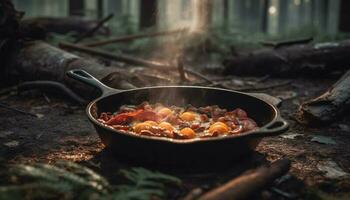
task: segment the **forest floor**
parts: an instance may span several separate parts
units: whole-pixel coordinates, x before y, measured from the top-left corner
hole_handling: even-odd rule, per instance
[[[228,170],[207,173],[189,174],[178,174],[174,172],[169,172],[183,180],[186,189],[172,196],[182,196],[193,188],[200,187],[206,189],[217,185],[237,175],[240,171],[257,166],[267,160],[272,161],[286,156],[293,162],[289,175],[285,176],[279,185],[264,192],[268,199],[278,199],[297,198],[301,199],[334,198],[346,198],[350,196],[350,147],[350,116],[321,128],[306,128],[298,124],[294,119],[294,114],[298,107],[299,103],[320,93],[329,87],[334,82],[330,80],[317,80],[294,79],[286,86],[261,91],[284,99],[281,109],[282,116],[290,122],[291,126],[290,130],[282,135],[263,139],[257,149],[257,153],[241,163],[235,164]],[[39,117],[33,117],[0,108],[0,158],[2,163],[29,163],[38,162],[53,163],[60,159],[75,161],[91,167],[113,182],[113,176],[121,166],[128,167],[129,163],[122,163],[104,147],[94,129],[86,117],[84,108],[73,104],[66,99],[62,99],[59,95],[45,94],[38,91],[4,96],[0,96],[1,101],[16,108],[39,114]],[[277,83],[285,80],[270,78],[258,84],[262,85]],[[235,81],[245,82],[247,78],[236,77]],[[160,170],[167,173],[167,169]]]

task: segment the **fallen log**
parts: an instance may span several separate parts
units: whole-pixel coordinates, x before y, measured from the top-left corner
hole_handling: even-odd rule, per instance
[[[325,92],[319,96],[304,103],[300,106],[298,111],[297,116],[298,121],[304,124],[311,125],[320,125],[324,124],[325,125],[331,122],[341,118],[345,113],[349,111],[350,107],[350,71],[349,71],[341,77],[334,85]]]
[[[66,34],[72,31],[82,34],[87,32],[91,30],[98,25],[99,21],[97,20],[88,19],[81,17],[73,16],[69,16],[71,17],[41,17],[27,18],[22,20],[21,22],[21,26],[36,27],[40,27],[46,31],[46,32],[50,32],[62,34]],[[94,33],[104,35],[109,35],[110,31],[108,27],[107,26],[103,26],[100,28]]]
[[[136,75],[127,73],[127,71],[121,69],[110,67],[106,67],[91,60],[77,56],[57,48],[41,41],[26,42],[23,47],[17,52],[14,52],[11,63],[6,69],[6,73],[2,73],[2,79],[7,79],[7,81],[16,80],[29,81],[46,80],[55,81],[66,84],[70,88],[74,90],[79,95],[91,98],[92,94],[95,94],[94,90],[85,85],[66,77],[66,71],[73,69],[84,69],[103,82],[111,87],[123,89],[127,89],[134,88],[136,83],[139,86],[144,86],[142,80]]]
[[[288,172],[290,167],[290,161],[287,159],[283,159],[276,161],[269,166],[264,166],[233,179],[225,184],[206,193],[198,199],[201,200],[235,200],[248,199],[253,196],[258,192],[265,188],[271,184],[272,184],[274,180],[280,177]]]
[[[265,48],[246,53],[235,53],[230,57],[223,61],[225,67],[224,74],[245,75],[257,75],[261,76],[266,74],[277,76],[296,76],[305,75],[319,77],[322,75],[328,75],[332,71],[348,69],[350,65],[350,57],[348,56],[350,53],[350,40],[346,40],[338,43],[304,44],[288,46],[282,46],[278,48]]]

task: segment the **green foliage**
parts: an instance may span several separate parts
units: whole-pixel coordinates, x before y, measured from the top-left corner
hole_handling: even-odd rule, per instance
[[[147,170],[143,168],[134,168],[130,170],[121,170],[121,172],[130,182],[130,184],[118,186],[117,192],[113,194],[114,199],[144,199],[146,200],[153,195],[160,197],[165,197],[165,183],[179,185],[181,182],[181,180],[175,177],[161,173],[157,172],[152,172]]]
[[[125,178],[128,182],[122,185],[111,185],[106,179],[87,167],[70,162],[61,161],[53,165],[44,164],[22,165],[17,165],[9,166],[8,171],[2,170],[0,176],[1,180],[0,193],[0,199],[88,199],[104,199],[109,200],[117,199],[144,200],[149,199],[153,196],[163,197],[166,195],[165,190],[166,184],[170,183],[178,185],[182,182],[174,177],[157,172],[153,172],[142,168],[132,168],[129,170],[121,170],[121,178]]]

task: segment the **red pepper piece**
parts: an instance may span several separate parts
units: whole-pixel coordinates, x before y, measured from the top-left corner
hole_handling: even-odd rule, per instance
[[[160,117],[153,111],[148,110],[144,110],[141,112],[137,113],[134,117],[134,119],[141,121],[154,121],[158,122],[160,119]]]
[[[112,117],[112,118],[105,123],[108,125],[120,125],[125,124],[129,122],[133,119],[133,117],[137,116],[138,114],[143,112],[143,110],[137,110],[137,111],[125,113],[122,113]]]

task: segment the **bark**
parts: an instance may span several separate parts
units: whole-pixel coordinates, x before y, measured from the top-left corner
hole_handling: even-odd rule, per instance
[[[32,42],[27,42],[19,51],[15,53],[12,60],[12,64],[8,69],[7,73],[4,77],[14,80],[18,80],[18,79],[26,81],[41,80],[47,80],[60,82],[65,84],[82,96],[89,97],[94,94],[94,90],[87,86],[71,79],[66,76],[66,71],[73,69],[84,69],[103,82],[111,87],[125,89],[136,87],[131,83],[142,85],[142,81],[138,79],[135,75],[128,74],[126,71],[116,68],[110,67],[106,67],[93,61],[75,55],[64,51],[41,41],[34,41]]]
[[[249,199],[263,189],[273,183],[274,180],[280,177],[288,172],[290,167],[290,161],[287,159],[283,159],[276,161],[269,166],[261,167],[255,170],[240,176],[230,181],[223,185],[208,192],[198,199],[201,200],[227,200],[231,199],[232,200]]]
[[[299,108],[298,119],[301,123],[309,125],[325,125],[332,121],[339,120],[345,113],[349,111],[350,105],[350,71],[349,71],[330,88],[326,92],[319,96],[313,99],[302,104]]]
[[[48,32],[50,32],[62,34],[66,34],[69,32],[74,31],[80,34],[86,33],[87,32],[92,29],[98,25],[99,21],[97,20],[86,19],[81,17],[36,17],[32,18],[28,18],[21,21],[22,26],[35,27],[39,27],[43,29]],[[104,35],[109,35],[110,31],[108,27],[106,26],[102,26],[99,30],[94,33]]]
[[[333,71],[348,69],[350,65],[350,57],[348,56],[350,53],[350,40],[347,40],[337,43],[308,44],[287,46],[283,46],[279,48],[265,48],[246,53],[244,53],[233,55],[224,61],[225,71],[224,69],[225,74],[244,75],[268,75],[266,74],[277,76],[295,76],[306,75],[318,77],[321,75],[326,75]]]

